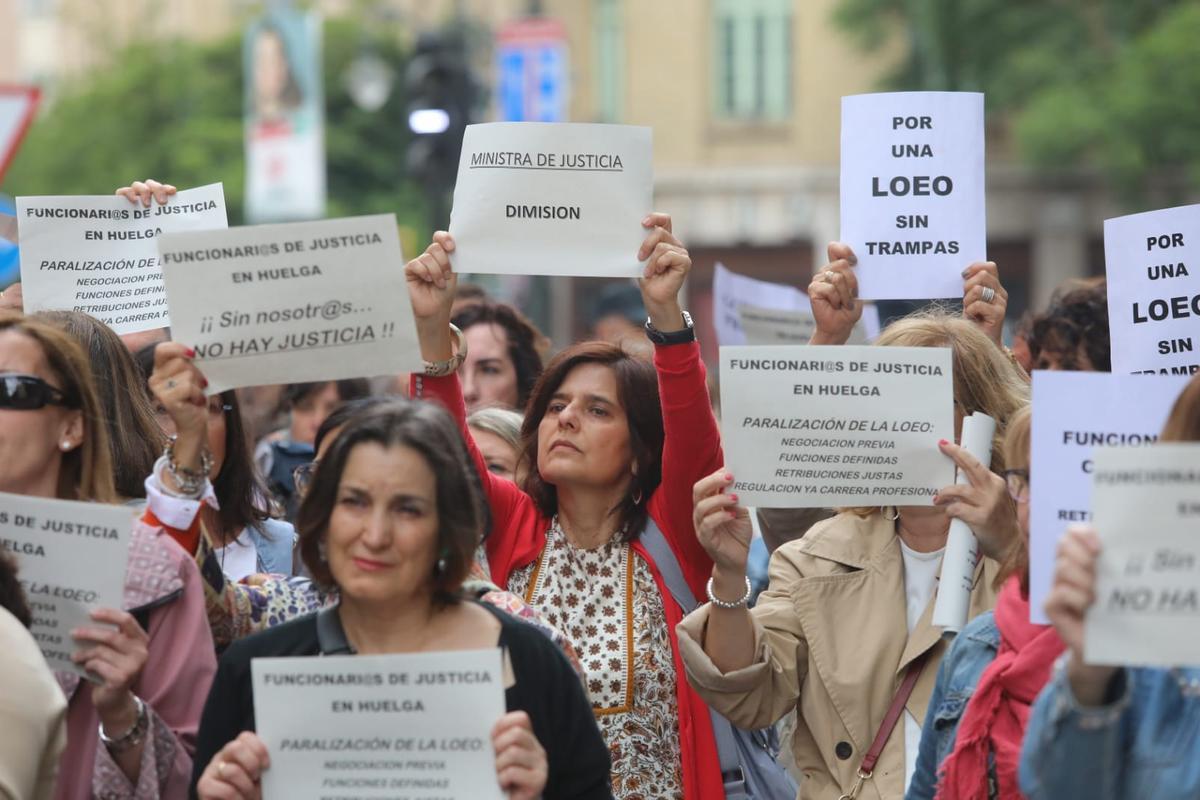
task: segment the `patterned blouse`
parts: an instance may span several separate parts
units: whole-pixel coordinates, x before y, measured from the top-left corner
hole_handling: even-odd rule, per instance
[[[662,598],[648,565],[634,554],[629,544],[614,540],[591,550],[571,546],[556,518],[549,531],[541,558],[511,574],[508,589],[539,609],[548,623],[563,632],[579,650],[596,719],[611,751],[613,793],[618,800],[682,798],[675,668]]]

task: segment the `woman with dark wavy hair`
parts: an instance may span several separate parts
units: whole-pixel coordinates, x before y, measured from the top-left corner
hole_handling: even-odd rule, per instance
[[[545,337],[518,310],[507,304],[485,300],[467,306],[454,315],[451,321],[464,333],[467,346],[467,355],[458,371],[469,413],[488,406],[497,406],[522,411],[543,368],[541,352],[546,346]]]
[[[255,573],[293,575],[295,533],[292,524],[273,517],[270,495],[256,467],[243,423],[236,391],[230,390],[208,398],[207,444],[211,463],[208,475],[215,504],[205,503],[194,521],[190,516],[175,539],[189,552],[200,556],[201,525],[223,574],[236,581]],[[160,468],[148,470],[149,509],[162,520],[177,523],[178,500],[164,496]],[[176,423],[161,399],[151,397],[156,420],[167,435],[173,436],[177,433]],[[138,365],[143,375],[141,385],[145,386],[153,371],[155,346],[151,345],[137,353]]]
[[[646,333],[655,344],[653,364],[607,343],[591,342],[569,347],[552,360],[531,393],[523,429],[526,477],[522,488],[489,472],[470,434],[457,366],[470,355],[470,345],[450,324],[455,278],[448,259],[455,242],[440,231],[426,252],[405,266],[426,372],[414,378],[413,397],[435,397],[455,415],[482,479],[494,521],[486,546],[493,580],[533,604],[574,642],[587,669],[593,710],[613,757],[612,792],[617,797],[724,799],[725,791],[708,710],[683,677],[674,630],[682,615],[646,542],[669,547],[693,595],[702,596],[712,563],[695,538],[691,523],[692,483],[721,464],[720,439],[706,389],[705,373],[689,317],[680,308],[678,296],[692,260],[672,231],[670,216],[654,213],[642,221],[648,235],[632,262],[646,261],[641,293],[650,319]]]
[[[254,731],[251,661],[260,657],[415,653],[502,648],[512,676],[505,691],[507,713],[495,722],[492,735],[497,784],[513,798],[608,798],[608,754],[588,709],[586,697],[570,665],[545,636],[503,612],[464,596],[463,584],[470,571],[485,512],[484,502],[453,419],[437,406],[397,399],[347,421],[322,456],[300,510],[301,552],[316,581],[338,597],[337,605],[236,642],[222,658],[198,734],[196,781],[199,798],[258,798],[258,781],[270,762],[267,747]]]

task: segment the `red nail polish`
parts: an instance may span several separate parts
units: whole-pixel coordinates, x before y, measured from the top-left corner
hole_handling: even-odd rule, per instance
[[[733,477],[731,473],[726,473],[724,477],[725,481],[733,481]]]
[[[738,500],[738,495],[736,494],[730,494],[730,498],[736,503]]]
[[[206,388],[209,384],[209,382],[206,378],[202,378],[201,380],[201,384],[202,388]]]
[[[185,350],[185,356],[190,359],[190,358],[194,358],[195,354],[195,349],[190,347]]]
[[[943,446],[949,444],[948,440],[944,439],[940,439],[939,442],[939,446]]]

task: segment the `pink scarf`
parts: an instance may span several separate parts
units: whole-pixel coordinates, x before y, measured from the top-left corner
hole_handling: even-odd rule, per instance
[[[1000,798],[1022,798],[1017,779],[1020,750],[1032,703],[1051,675],[1052,665],[1065,647],[1052,627],[1029,623],[1029,602],[1021,594],[1018,577],[1014,576],[1001,588],[994,613],[1001,643],[994,659],[984,670],[959,722],[954,749],[943,762],[936,800],[985,800],[988,796],[988,756],[993,753]]]

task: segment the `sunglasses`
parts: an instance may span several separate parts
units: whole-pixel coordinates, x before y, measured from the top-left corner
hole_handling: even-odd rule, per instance
[[[14,373],[0,373],[0,409],[15,410],[37,410],[49,405],[55,405],[67,407],[77,407],[77,403],[71,401],[64,392],[36,376]]]

